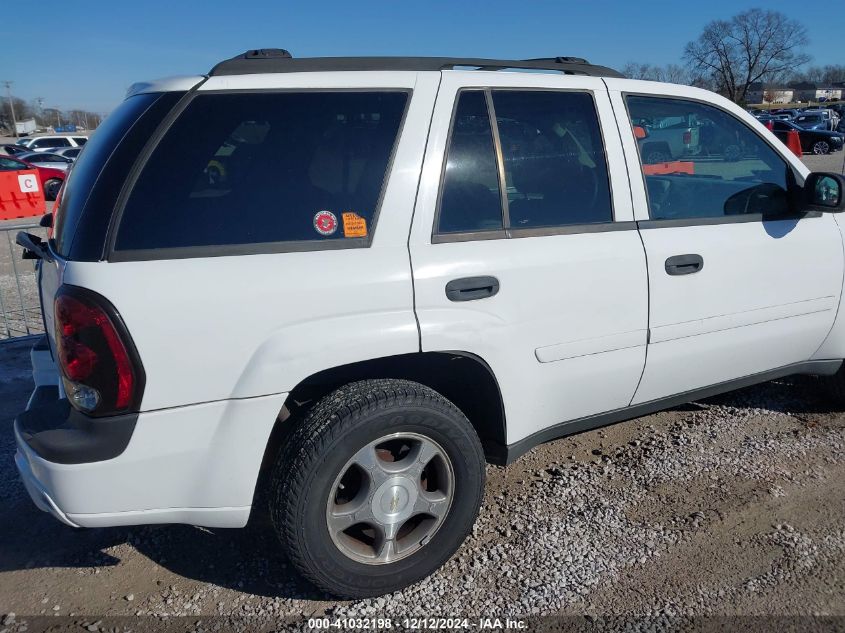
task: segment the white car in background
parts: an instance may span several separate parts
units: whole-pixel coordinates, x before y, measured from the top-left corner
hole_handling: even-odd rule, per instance
[[[579,58],[520,60],[433,58],[292,58],[285,50],[251,50],[198,76],[140,84],[103,123],[71,172],[47,242],[25,232],[17,235],[27,257],[36,258],[46,335],[32,350],[36,389],[15,423],[17,469],[36,505],[72,527],[163,523],[243,528],[253,513],[266,510],[291,563],[316,586],[340,596],[361,597],[393,592],[426,577],[452,556],[473,527],[484,493],[485,463],[508,464],[539,443],[793,373],[828,375],[839,406],[845,406],[843,278],[843,176],[812,172],[765,127],[734,103],[704,89],[630,79]],[[641,121],[711,121],[707,155],[672,152],[670,161],[643,161]]]
[[[74,136],[64,135],[43,135],[45,136],[28,137],[20,139],[15,143],[24,146],[34,151],[45,151],[56,148],[67,147],[81,147],[88,141],[88,137],[78,135]]]

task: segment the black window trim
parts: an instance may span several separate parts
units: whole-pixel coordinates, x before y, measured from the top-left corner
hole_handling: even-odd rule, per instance
[[[617,220],[614,199],[613,181],[607,155],[607,147],[602,121],[596,101],[594,90],[581,88],[498,86],[470,86],[459,88],[455,94],[440,176],[437,200],[431,236],[431,244],[463,242],[499,239],[510,239],[616,231],[621,230],[637,230],[637,221]],[[586,94],[591,98],[601,141],[608,185],[608,190],[611,209],[611,221],[605,222],[561,225],[546,227],[514,228],[509,226],[509,204],[505,179],[504,162],[492,93],[495,91],[540,92],[561,92]],[[460,97],[463,92],[484,92],[492,135],[500,193],[503,228],[478,231],[470,231],[442,233],[438,232],[447,161]]]
[[[821,217],[820,212],[798,212],[772,216],[759,213],[702,217],[660,219],[651,217],[651,205],[639,146],[636,146],[636,160],[645,195],[649,219],[635,222],[640,229],[651,229],[717,225],[767,221],[796,220]],[[621,95],[625,110],[629,129],[633,130],[633,123],[628,103],[628,96],[684,101],[712,107],[737,121],[768,146],[783,162],[794,182],[798,183],[803,180],[778,148],[768,139],[737,115],[710,101],[693,97],[677,96],[663,93],[633,92],[622,91]]]
[[[186,94],[164,119],[141,151],[122,188],[108,229],[105,261],[112,262],[148,261],[299,252],[368,248],[372,245],[383,201],[393,170],[395,157],[401,142],[414,90],[407,87],[365,87],[277,88],[198,90],[202,82]],[[366,237],[331,240],[301,240],[179,247],[116,250],[115,245],[125,207],[138,178],[160,142],[184,111],[197,96],[218,94],[315,93],[319,92],[384,93],[405,93],[406,100],[388,160],[382,185]]]

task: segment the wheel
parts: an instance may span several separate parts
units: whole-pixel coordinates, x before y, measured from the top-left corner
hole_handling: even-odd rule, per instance
[[[59,191],[63,183],[62,179],[54,178],[49,180],[44,184],[44,188],[45,196],[46,200],[51,201],[56,200]]]
[[[672,158],[667,152],[659,149],[650,149],[645,152],[643,159],[646,164],[654,164],[667,162],[671,162]]]
[[[813,153],[817,155],[830,154],[830,145],[825,141],[818,141],[813,144]]]
[[[740,146],[735,144],[732,144],[725,147],[724,154],[725,160],[728,162],[735,162],[739,160],[742,156],[742,150]]]
[[[278,456],[270,481],[270,515],[275,529],[293,565],[306,578],[325,592],[347,598],[371,597],[399,590],[424,578],[445,563],[459,547],[475,522],[483,495],[485,459],[477,434],[464,415],[450,402],[428,387],[405,380],[381,379],[350,383],[325,396],[309,411]]]

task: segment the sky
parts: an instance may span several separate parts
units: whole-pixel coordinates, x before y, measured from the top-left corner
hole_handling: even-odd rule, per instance
[[[215,0],[86,0],[74,3],[44,0],[32,5],[18,3],[16,12],[32,11],[51,20],[17,21],[17,26],[5,29],[0,57],[0,81],[13,80],[13,94],[26,100],[42,96],[44,106],[106,113],[115,107],[133,82],[168,76],[205,73],[217,62],[252,48],[287,48],[295,57],[372,55],[489,57],[519,59],[564,55],[584,57],[593,63],[619,68],[629,61],[657,64],[680,63],[685,43],[696,38],[708,21],[726,18],[754,6],[777,10],[803,22],[811,39],[807,51],[818,65],[845,63],[842,20],[824,19],[820,4],[807,13],[796,0],[766,0],[765,4],[738,0],[680,0],[516,2],[512,0],[392,1],[311,0],[306,2]]]

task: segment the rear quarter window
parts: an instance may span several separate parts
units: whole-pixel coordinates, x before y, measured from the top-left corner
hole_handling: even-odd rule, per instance
[[[167,113],[185,93],[142,93],[127,99],[106,117],[77,159],[64,188],[54,222],[54,247],[59,254],[69,259],[88,261],[101,259],[104,253],[107,229],[126,177],[148,140]]]
[[[196,95],[166,133],[145,164],[127,200],[115,240],[115,252],[202,248],[192,252],[198,256],[230,253],[248,245],[248,252],[280,249],[255,246],[283,243],[281,250],[322,248],[366,245],[374,227],[377,209],[408,98],[408,91],[351,92],[316,91],[310,92],[210,93]]]

